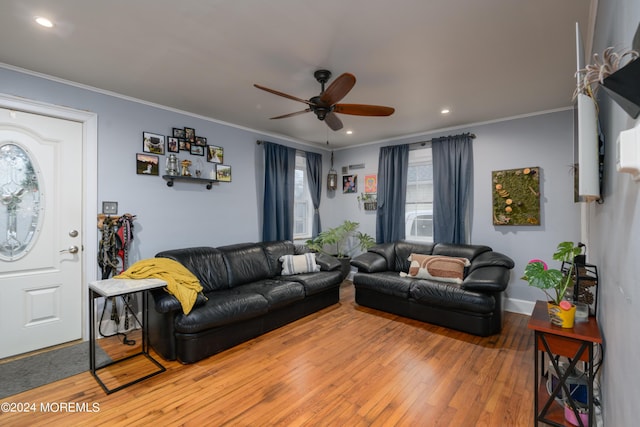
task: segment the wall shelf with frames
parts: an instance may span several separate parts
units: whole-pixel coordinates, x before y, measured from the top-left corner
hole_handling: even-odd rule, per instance
[[[197,183],[206,183],[206,187],[209,191],[212,188],[213,184],[219,181],[215,179],[205,178],[201,178],[189,176],[171,175],[164,175],[161,177],[167,181],[167,186],[171,188],[174,184],[174,181],[185,181]]]

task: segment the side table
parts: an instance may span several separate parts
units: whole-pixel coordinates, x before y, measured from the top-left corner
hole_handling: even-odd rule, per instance
[[[566,403],[573,412],[579,426],[585,427],[579,415],[576,402],[572,397],[567,382],[578,361],[584,361],[587,365],[586,377],[588,392],[587,400],[588,414],[588,426],[594,426],[594,345],[602,344],[603,340],[595,317],[589,317],[587,322],[575,322],[573,328],[562,328],[551,324],[548,316],[547,305],[546,301],[537,301],[528,323],[528,328],[533,330],[535,334],[534,356],[535,364],[535,395],[534,426],[539,421],[550,425],[559,426],[572,425],[565,421],[564,408],[554,400],[562,395],[563,390],[566,398]],[[540,378],[544,371],[545,354],[548,356],[558,376],[558,382],[549,395]],[[565,372],[561,372],[560,368],[555,356],[563,356],[568,358],[570,363]],[[541,410],[539,403],[540,399],[545,402]]]
[[[107,279],[90,282],[89,287],[90,351],[90,369],[91,373],[106,393],[110,394],[126,387],[144,380],[165,371],[167,369],[149,354],[149,346],[147,326],[148,322],[148,290],[166,286],[166,282],[158,279]],[[141,348],[139,352],[117,360],[110,362],[99,367],[96,366],[96,336],[94,299],[101,297],[125,296],[139,292],[143,293],[142,314],[142,322],[139,322],[142,329],[142,339]],[[158,369],[146,375],[128,382],[112,389],[108,388],[98,375],[98,371],[118,363],[123,362],[138,356],[144,356],[154,364]]]

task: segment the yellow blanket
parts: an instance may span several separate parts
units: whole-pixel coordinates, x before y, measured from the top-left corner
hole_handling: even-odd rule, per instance
[[[167,290],[178,299],[182,306],[184,314],[188,314],[192,309],[198,295],[203,289],[199,281],[188,269],[178,262],[168,258],[152,258],[139,261],[130,266],[127,270],[113,278],[132,279],[157,278],[167,282]]]

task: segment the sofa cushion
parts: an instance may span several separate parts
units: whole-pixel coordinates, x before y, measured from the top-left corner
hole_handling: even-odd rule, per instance
[[[400,241],[395,244],[395,263],[394,270],[398,272],[402,271],[407,272],[410,264],[409,258],[412,253],[427,254],[432,254],[434,244],[428,243],[423,244],[419,243],[403,241]]]
[[[229,288],[226,265],[221,253],[218,249],[210,247],[195,247],[191,248],[177,249],[159,252],[155,257],[164,258],[169,258],[182,264],[197,277],[201,284],[205,293],[216,290]]]
[[[455,310],[461,310],[479,313],[491,313],[495,308],[495,298],[490,294],[474,292],[462,289],[460,285],[432,280],[414,280],[410,287],[409,294],[411,298],[420,303],[445,308],[449,308]]]
[[[370,289],[377,292],[398,297],[407,298],[409,297],[409,290],[414,279],[400,277],[397,272],[387,271],[373,274],[361,273],[356,273],[353,278],[353,282],[356,288]]]
[[[279,260],[282,264],[282,268],[281,275],[284,276],[299,274],[304,273],[316,272],[320,271],[320,266],[316,264],[315,253],[307,253],[300,255],[282,255]]]
[[[465,258],[469,260],[473,263],[475,258],[481,254],[487,252],[492,251],[491,247],[483,245],[449,244],[451,243],[438,243],[433,248],[432,255],[441,255]]]
[[[240,287],[232,289],[222,290],[215,291],[207,294],[208,300],[204,305],[194,308],[189,315],[180,314],[176,316],[175,323],[175,331],[181,333],[195,333],[216,327],[241,321],[256,317],[267,313],[269,308],[269,302],[264,296],[252,290]]]
[[[282,276],[278,278],[279,280],[292,281],[297,282],[303,285],[305,291],[305,295],[308,296],[316,294],[339,286],[341,282],[340,278],[342,273],[338,270],[334,270],[330,271],[322,271],[314,273],[307,273],[289,276]]]
[[[281,274],[282,266],[280,258],[285,255],[292,255],[297,254],[298,247],[291,241],[285,240],[283,241],[273,241],[260,243],[264,250],[269,266],[269,273],[268,277],[273,277]]]
[[[264,280],[240,286],[243,291],[257,293],[261,295],[268,301],[270,310],[288,305],[296,301],[304,299],[305,295],[304,287],[301,283],[270,279]]]
[[[231,245],[218,248],[221,252],[224,258],[226,265],[228,278],[230,287],[234,287],[259,280],[273,277],[270,270],[270,266],[262,246],[254,243],[245,243],[243,244]]]
[[[443,281],[461,284],[464,277],[465,267],[469,267],[470,263],[468,259],[463,258],[434,255],[411,254],[409,258],[410,264],[409,270],[407,275],[411,277],[429,279],[435,279]],[[403,275],[402,271],[400,274]]]

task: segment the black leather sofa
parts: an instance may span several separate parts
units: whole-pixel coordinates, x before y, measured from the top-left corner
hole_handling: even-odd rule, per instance
[[[197,277],[202,285],[205,298],[200,294],[190,314],[185,315],[178,300],[162,288],[151,291],[153,300],[149,305],[149,319],[148,328],[150,345],[166,360],[178,360],[183,363],[192,363],[248,340],[338,302],[341,280],[340,263],[336,258],[316,253],[316,263],[321,267],[320,271],[293,275],[281,276],[282,264],[279,260],[281,256],[308,253],[306,247],[294,245],[290,240],[278,242],[246,243],[215,248],[211,247],[199,247],[162,251],[155,256],[173,259],[181,263]]]
[[[513,260],[507,256],[493,251],[490,247],[480,245],[422,244],[404,241],[392,243],[379,244],[350,261],[358,270],[353,279],[357,304],[414,319],[447,327],[480,336],[489,336],[500,332],[502,327],[503,311],[502,293],[508,286],[511,270],[514,266]],[[453,283],[432,279],[421,279],[409,277],[401,277],[400,272],[408,272],[410,263],[409,258],[412,253],[467,258],[471,264],[465,268],[462,283]]]

